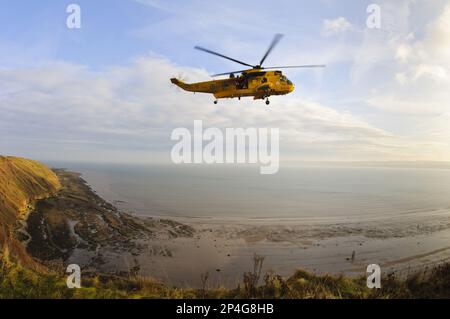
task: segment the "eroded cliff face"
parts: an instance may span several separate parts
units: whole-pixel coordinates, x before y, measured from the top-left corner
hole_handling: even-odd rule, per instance
[[[34,205],[36,200],[46,198],[55,194],[62,187],[56,174],[44,165],[36,161],[15,157],[8,157],[0,156],[0,254],[20,260],[29,259],[24,249],[20,242],[18,242],[14,233],[20,226],[27,214]]]
[[[56,196],[37,201],[35,208],[28,218],[26,230],[29,239],[23,238],[27,243],[27,252],[38,260],[47,262],[56,261],[61,261],[65,264],[77,263],[80,267],[109,272],[120,272],[129,267],[125,264],[129,261],[133,263],[136,258],[142,254],[152,254],[170,257],[171,253],[167,251],[164,242],[178,237],[192,237],[196,231],[192,227],[170,220],[139,217],[123,212],[97,195],[81,177],[79,173],[72,172],[61,169],[54,169],[62,185],[61,189]]]
[[[71,263],[73,261],[81,266],[97,270],[119,272],[124,270],[123,258],[134,260],[141,254],[148,251],[160,255],[171,255],[164,246],[152,242],[157,238],[162,241],[180,237],[192,237],[196,231],[192,227],[170,220],[136,217],[121,211],[97,195],[80,176],[80,174],[60,169],[51,170],[44,165],[35,161],[10,157],[0,157],[0,267],[2,261],[9,260],[20,263],[28,268],[42,269],[55,262]]]

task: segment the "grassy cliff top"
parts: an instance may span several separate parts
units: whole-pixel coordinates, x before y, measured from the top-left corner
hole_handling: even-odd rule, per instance
[[[35,200],[49,197],[59,190],[61,186],[57,176],[46,166],[38,162],[21,158],[0,156],[0,255],[6,255],[10,254],[19,260],[30,260],[23,247],[13,236],[14,227],[17,227],[19,220],[24,217]]]
[[[27,207],[32,201],[49,196],[58,190],[61,186],[57,177],[48,167],[38,162],[16,157],[8,157],[0,156],[0,223],[4,225],[10,225],[27,212]]]

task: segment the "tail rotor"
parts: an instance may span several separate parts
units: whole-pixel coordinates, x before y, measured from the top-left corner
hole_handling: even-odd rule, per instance
[[[183,73],[179,72],[178,75],[171,78],[171,82],[174,84],[176,84],[182,82],[186,82],[188,81],[188,77]],[[172,85],[173,89],[179,92],[184,91],[177,85]]]

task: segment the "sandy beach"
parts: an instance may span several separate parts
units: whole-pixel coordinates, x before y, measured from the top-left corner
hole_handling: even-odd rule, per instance
[[[253,254],[265,256],[263,272],[272,271],[287,277],[299,268],[306,269],[318,274],[329,273],[353,276],[364,275],[368,264],[379,264],[385,276],[394,272],[399,276],[403,276],[426,269],[450,258],[450,211],[436,211],[432,217],[424,219],[421,213],[416,213],[409,216],[368,221],[344,221],[328,223],[324,221],[291,221],[288,225],[267,221],[214,221],[179,219],[178,222],[187,223],[197,231],[192,238],[176,238],[146,241],[140,242],[146,247],[139,256],[122,255],[122,261],[104,265],[106,270],[112,270],[118,266],[127,269],[134,259],[139,263],[141,275],[152,276],[168,284],[186,287],[199,286],[201,273],[209,272],[211,285],[232,287],[241,282],[243,273],[251,269]]]

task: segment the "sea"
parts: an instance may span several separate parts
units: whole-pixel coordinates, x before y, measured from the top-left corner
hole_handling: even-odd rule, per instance
[[[100,196],[126,211],[142,216],[176,218],[232,220],[261,220],[286,221],[300,219],[329,220],[346,218],[368,220],[420,212],[426,215],[427,212],[450,209],[450,169],[416,168],[361,167],[318,167],[312,166],[290,167],[281,167],[277,175],[261,175],[258,168],[253,166],[201,165],[161,165],[62,163],[47,163],[52,166],[80,172],[82,176]]]

